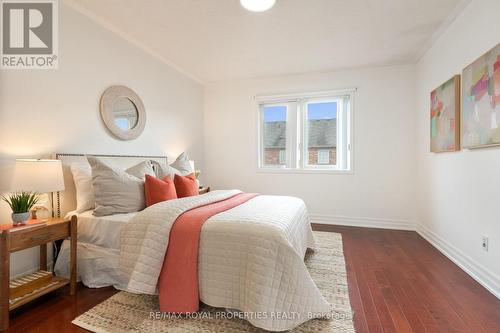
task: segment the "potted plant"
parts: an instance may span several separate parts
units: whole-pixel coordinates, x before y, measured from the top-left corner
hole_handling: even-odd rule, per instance
[[[24,224],[29,219],[30,213],[31,208],[37,203],[39,199],[39,195],[37,193],[29,192],[21,192],[12,194],[8,197],[2,196],[2,199],[11,207],[12,211],[12,220],[14,225],[20,225]]]

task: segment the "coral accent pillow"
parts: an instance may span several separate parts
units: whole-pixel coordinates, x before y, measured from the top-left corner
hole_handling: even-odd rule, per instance
[[[177,198],[177,194],[176,189],[174,182],[171,177],[167,176],[162,179],[157,178],[146,174],[145,183],[145,194],[146,208],[157,203]]]
[[[177,192],[177,196],[180,198],[185,197],[194,196],[199,194],[198,184],[195,177],[194,173],[185,176],[181,176],[176,173],[174,177],[175,188]]]

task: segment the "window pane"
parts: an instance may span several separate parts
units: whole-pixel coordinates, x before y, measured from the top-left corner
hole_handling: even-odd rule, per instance
[[[330,151],[328,150],[318,150],[318,164],[329,164],[330,162]]]
[[[264,165],[268,166],[285,165],[286,163],[286,130],[287,108],[286,106],[265,106],[263,109],[263,144],[264,152],[263,157]]]
[[[307,103],[307,159],[308,165],[336,165],[337,137],[337,102],[319,102],[315,103]]]
[[[282,165],[286,163],[286,151],[284,150],[280,150],[279,153],[279,164]]]

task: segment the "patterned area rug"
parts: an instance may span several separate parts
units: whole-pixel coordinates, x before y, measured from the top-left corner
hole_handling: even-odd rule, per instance
[[[205,332],[266,332],[263,330],[256,328],[244,320],[230,317],[223,309],[203,305],[198,315],[187,318],[155,318],[155,314],[159,311],[159,307],[157,297],[148,295],[138,295],[125,292],[120,292],[76,318],[72,323],[88,330],[99,333],[130,332],[151,332],[155,333],[166,332],[182,333]],[[327,232],[314,232],[318,248],[314,251],[308,251],[305,261],[312,278],[332,306],[331,318],[310,320],[290,332],[298,332],[331,332],[354,333],[352,310],[350,306],[346,274],[346,270],[342,246],[342,239],[340,234]]]

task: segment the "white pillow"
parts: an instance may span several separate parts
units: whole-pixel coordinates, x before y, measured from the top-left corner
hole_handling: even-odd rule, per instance
[[[175,161],[171,165],[157,163],[157,177],[162,178],[168,175],[173,178],[175,174],[179,175],[184,176],[188,175],[194,172],[189,161],[188,155],[184,152],[179,155]]]
[[[110,166],[101,160],[92,156],[88,156],[87,158],[92,169],[92,185],[94,190],[95,202],[95,209],[92,215],[99,216],[112,215],[112,214],[136,212],[145,209],[144,182],[145,174],[155,174],[149,161],[141,163],[124,171]]]
[[[166,164],[155,163],[156,169],[156,177],[160,179],[162,179],[167,176],[169,176],[173,179],[175,174],[181,175],[181,173],[176,169]]]
[[[76,203],[77,201],[76,213],[80,213],[94,208],[95,204],[94,191],[92,187],[92,179],[91,170],[90,166],[83,166],[74,162],[70,167],[73,177],[75,185],[76,193]]]
[[[126,170],[127,173],[132,175],[145,181],[145,174],[155,177],[156,175],[152,166],[152,165],[151,161],[144,161]]]

